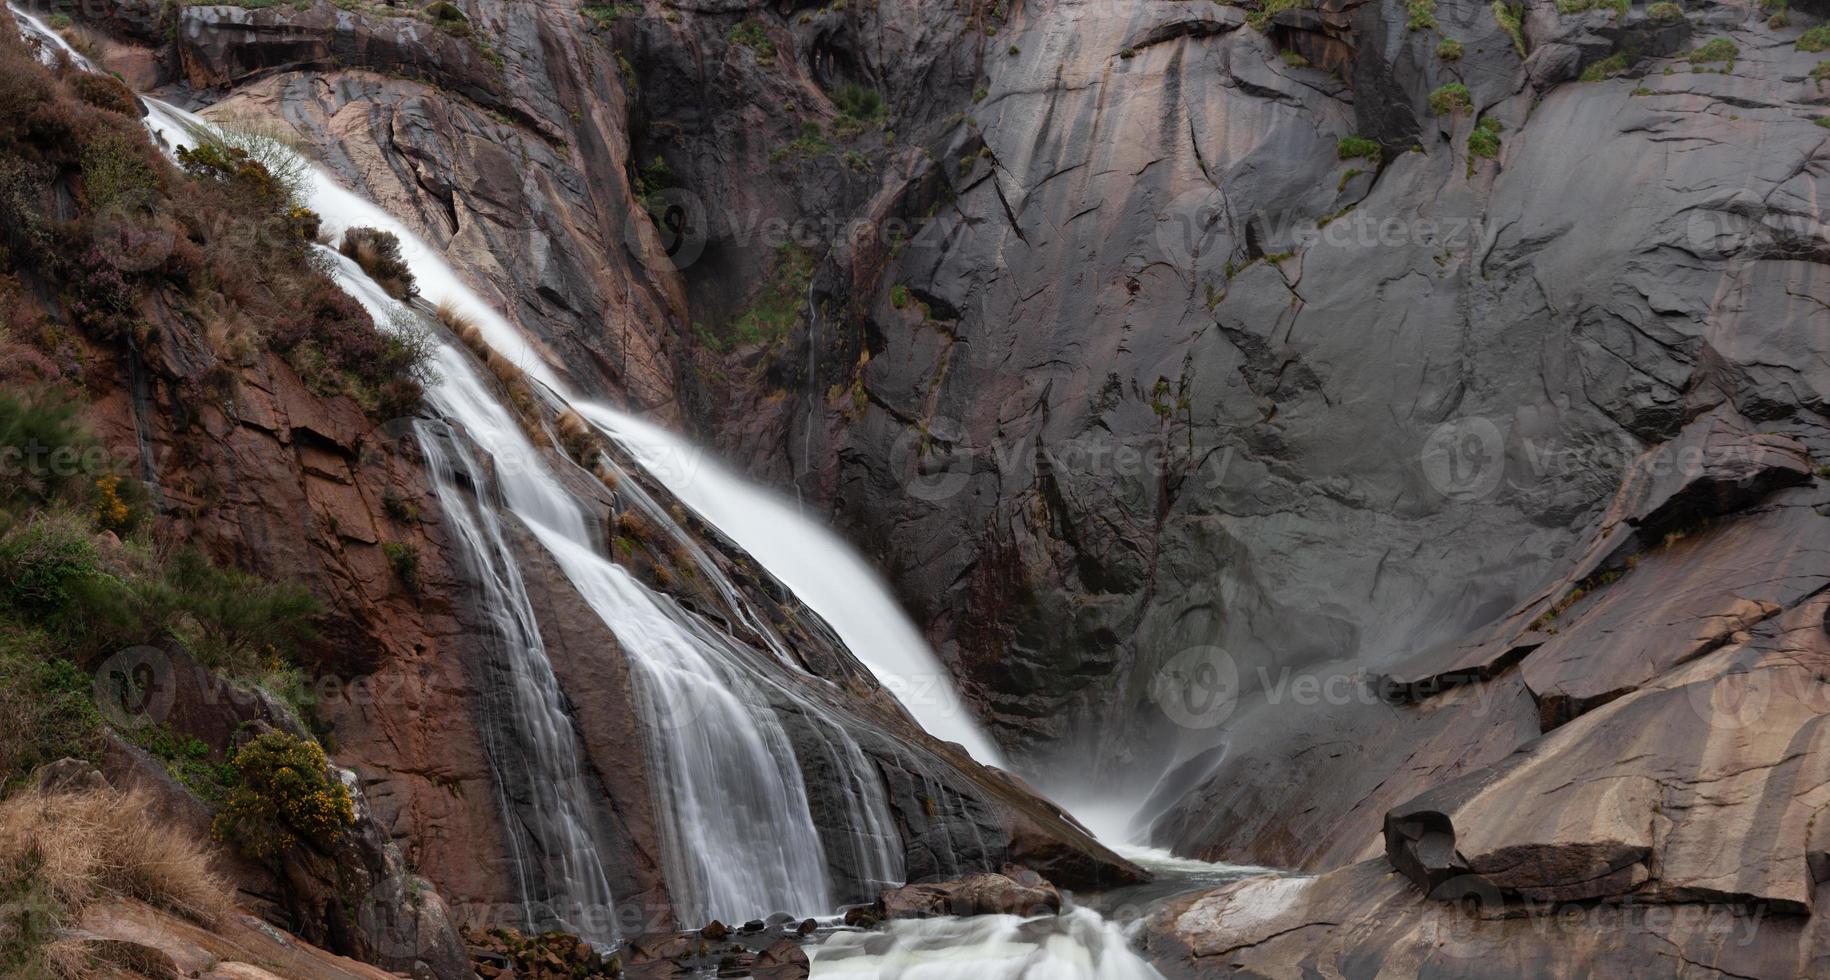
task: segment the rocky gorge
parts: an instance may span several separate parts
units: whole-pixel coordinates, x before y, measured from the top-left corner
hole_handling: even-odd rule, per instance
[[[41,241],[9,241],[9,338],[40,352],[7,381],[70,389],[95,435],[146,489],[150,526],[226,567],[305,587],[321,606],[297,661],[318,694],[302,719],[259,686],[224,699],[222,671],[165,642],[153,664],[175,694],[158,723],[213,765],[233,765],[254,731],[319,743],[350,785],[354,832],[274,861],[220,849],[241,904],[314,945],[395,971],[459,977],[477,966],[456,927],[565,928],[609,943],[704,926],[677,833],[679,759],[658,748],[647,637],[611,615],[511,487],[529,469],[552,473],[592,537],[676,628],[729,659],[770,747],[799,768],[782,788],[805,816],[831,908],[746,910],[821,915],[873,900],[949,913],[1062,912],[1061,896],[1133,886],[1148,875],[1086,832],[1203,861],[1277,868],[1133,908],[1135,946],[1161,976],[1819,975],[1825,757],[1815,744],[1830,673],[1830,352],[1824,196],[1830,10],[1810,3],[1137,2],[551,2],[167,4],[127,0],[25,9],[103,72],[224,128],[271,133],[424,244],[526,348],[517,349],[420,263],[418,313],[472,371],[535,433],[522,456],[475,453],[439,393],[399,414],[326,389],[290,349],[224,352],[222,314],[167,255],[130,258],[129,332],[100,329]],[[863,648],[593,416],[588,399],[690,434],[854,543],[909,613],[1000,759],[924,732],[922,696],[872,673],[882,651]],[[113,730],[87,759],[113,787],[148,792],[205,838],[222,803],[199,794],[167,745]],[[44,212],[126,241],[80,146],[52,159]],[[586,924],[560,832],[589,843],[612,903]],[[14,81],[103,104],[69,64]],[[497,508],[512,575],[478,557],[476,531]],[[186,209],[165,189],[125,213],[137,233]],[[512,577],[526,602],[514,635],[489,591]],[[509,637],[550,665],[548,686],[528,688]],[[1038,889],[1024,900],[979,899],[999,871]],[[781,840],[747,840],[721,856],[774,852]],[[529,689],[559,722],[528,726]]]

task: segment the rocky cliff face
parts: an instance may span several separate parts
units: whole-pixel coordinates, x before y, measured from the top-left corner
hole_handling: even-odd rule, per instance
[[[836,270],[830,294],[869,356],[855,374],[862,398],[784,403],[788,450],[758,460],[829,500],[855,528],[897,528],[878,551],[1007,741],[1039,761],[1094,758],[1115,775],[1164,758],[1137,783],[1155,839],[1201,856],[1379,877],[1399,905],[1477,884],[1500,940],[1592,902],[1658,915],[1707,910],[1748,926],[1747,905],[1787,918],[1734,951],[1702,931],[1645,929],[1623,947],[1574,945],[1516,972],[1669,956],[1651,936],[1674,936],[1684,958],[1759,975],[1809,974],[1814,891],[1814,700],[1824,638],[1826,405],[1822,130],[1815,17],[1709,4],[1678,10],[1370,4],[1260,14],[1170,4],[1025,6],[1001,29],[965,121],[924,173],[950,188],[928,250],[917,239],[868,270]],[[1324,942],[1336,970],[1483,972],[1491,963],[1442,961],[1409,917],[1385,934],[1369,892],[1325,910],[1336,877],[1274,886],[1292,911],[1262,918],[1257,883],[1211,900],[1265,929],[1235,936],[1225,910],[1175,921],[1196,968],[1286,970]],[[1763,829],[1723,848],[1714,820]]]
[[[117,11],[100,24],[129,77],[235,111],[282,115],[326,164],[462,260],[586,390],[611,392],[710,434],[754,472],[830,513],[886,570],[1000,740],[1042,774],[1088,776],[1142,799],[1154,839],[1189,854],[1333,872],[1310,883],[1272,885],[1287,912],[1236,943],[1205,910],[1266,895],[1214,896],[1163,932],[1190,969],[1234,962],[1275,973],[1306,955],[1306,931],[1328,929],[1343,973],[1369,948],[1404,966],[1429,958],[1421,892],[1475,879],[1500,920],[1526,902],[1666,910],[1767,908],[1807,950],[1820,863],[1812,776],[1828,555],[1826,390],[1823,75],[1817,6],[1778,15],[1735,1],[1645,6],[1383,2],[1229,6],[1185,1],[587,6],[476,1],[440,22],[377,5]],[[386,780],[402,822],[452,845],[465,799],[404,764]],[[1676,954],[1647,940],[1618,955],[1679,957],[1760,975],[1812,972],[1805,952],[1729,961],[1720,942],[1682,939]],[[376,760],[392,759],[390,720],[366,719]],[[1518,962],[1518,973],[1616,955],[1578,944],[1567,961]],[[438,865],[463,879],[455,844]]]
[[[577,10],[518,5],[438,18],[390,8],[345,10],[121,7],[89,22],[98,54],[142,85],[205,102],[217,120],[278,119],[351,187],[389,208],[476,278],[584,390],[621,395],[666,417],[673,408],[678,337],[685,320],[680,281],[647,270],[669,268],[653,221],[633,208],[622,101],[627,69]],[[224,397],[195,402],[201,373],[216,370],[189,318],[169,311],[154,322],[155,350],[112,351],[92,384],[98,425],[122,455],[142,460],[170,532],[271,577],[310,583],[329,600],[318,705],[335,761],[355,771],[374,821],[466,921],[517,921],[540,886],[524,825],[540,818],[529,775],[495,750],[516,737],[503,713],[505,672],[456,527],[427,489],[428,472],[409,419],[377,423],[347,401],[314,395],[281,359],[261,357],[237,372]],[[827,682],[792,673],[782,683],[806,687],[851,726],[881,775],[911,875],[932,876],[1026,864],[1071,887],[1139,876],[1024,785],[923,734],[803,606],[730,554],[721,539],[691,527],[722,568],[791,637],[798,659]],[[512,540],[587,770],[593,827],[618,908],[586,911],[617,918],[618,933],[666,928],[673,920],[644,731],[623,650],[529,537]],[[838,830],[848,787],[824,777],[818,726],[791,721],[817,823]],[[723,602],[664,548],[643,560],[644,573],[715,616]],[[831,843],[835,895],[868,900],[838,843]],[[610,521],[614,491],[589,480],[574,488]],[[645,488],[667,508],[663,489]]]

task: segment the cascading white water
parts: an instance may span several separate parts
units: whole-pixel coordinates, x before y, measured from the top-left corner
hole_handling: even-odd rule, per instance
[[[770,705],[757,695],[759,679],[738,666],[748,651],[640,582],[596,550],[596,531],[529,439],[457,347],[440,342],[427,404],[494,460],[503,504],[553,558],[572,586],[615,635],[634,665],[638,702],[646,712],[658,792],[668,805],[661,824],[670,889],[681,920],[742,919],[771,911],[821,915],[833,907],[821,838],[814,826],[794,749]],[[521,740],[555,768],[538,774],[562,785],[550,798],[563,811],[550,821],[524,820],[559,875],[548,877],[549,905],[608,905],[608,889],[582,814],[569,812],[579,799],[576,744],[518,575],[488,600],[516,607],[490,613],[507,627],[503,641],[512,654]],[[448,306],[483,326],[490,345],[518,354],[525,372],[563,404],[564,390],[528,344],[467,288],[431,249],[398,222],[310,167],[304,197],[330,233],[364,225],[394,232],[426,300]],[[851,821],[845,841],[867,887],[901,883],[901,860],[880,784],[868,777],[867,761],[840,725],[824,724],[839,740],[836,767],[859,792],[847,795]],[[485,577],[503,575],[515,566],[486,503],[466,508],[458,490],[441,485],[441,502],[450,493],[461,528]],[[402,308],[339,255],[341,285],[363,304],[378,324],[389,324]],[[206,121],[152,99],[149,126],[172,145],[185,145]]]
[[[622,445],[669,490],[754,557],[833,627],[849,649],[933,736],[961,744],[978,762],[1001,765],[1001,756],[961,700],[951,678],[876,573],[860,556],[828,529],[806,518],[776,497],[729,472],[703,450],[657,426],[598,404],[575,404],[576,409]]]
[[[567,537],[536,527],[536,533],[588,604],[609,623],[640,674],[638,692],[656,737],[657,785],[676,818],[665,826],[675,904],[701,921],[716,918],[740,920],[765,912],[818,913],[831,908],[820,841],[811,819],[794,752],[776,716],[751,687],[737,683],[729,659],[743,655],[722,636],[704,627],[667,597],[655,595],[621,568]]]
[[[592,838],[579,750],[502,522],[510,516],[533,535],[622,644],[632,663],[665,809],[670,882],[681,919],[739,918],[767,911],[827,913],[832,901],[821,838],[814,827],[794,750],[770,699],[803,717],[844,787],[845,848],[865,890],[901,882],[900,840],[872,764],[829,710],[776,679],[748,648],[667,596],[653,592],[596,550],[593,524],[459,348],[440,342],[428,403],[439,421],[416,423],[440,503],[464,546],[496,632],[510,684],[513,745],[494,746],[495,765],[525,765],[534,800],[500,800],[505,820],[524,827],[529,846],[516,856],[526,916],[551,915],[588,938],[608,939],[589,907],[609,908],[610,890]],[[310,165],[306,201],[333,235],[361,225],[393,232],[427,302],[450,306],[479,327],[487,343],[541,386],[557,406],[570,406],[623,446],[654,478],[744,548],[834,627],[842,640],[934,735],[960,743],[979,760],[995,764],[999,753],[973,722],[932,653],[867,564],[825,529],[719,467],[683,441],[636,418],[573,398],[520,331],[473,293],[441,256],[398,221]],[[818,975],[1007,978],[1090,977],[1137,980],[1159,976],[1129,949],[1122,931],[1083,908],[1043,921],[1001,917],[897,923],[881,934],[839,934],[814,952]],[[209,124],[162,102],[146,98],[148,128],[172,147],[191,144]],[[699,564],[725,595],[735,617],[786,662],[781,641],[714,564],[699,553]],[[400,306],[340,256],[337,280],[385,326]],[[8,6],[24,28],[87,69],[93,67],[39,20]],[[486,489],[493,471],[500,504]]]
[[[1023,919],[1007,915],[893,921],[880,932],[843,932],[810,949],[813,977],[829,980],[1106,980],[1162,980],[1161,974],[1134,952],[1122,928],[1087,909],[1070,909],[1057,916]]]

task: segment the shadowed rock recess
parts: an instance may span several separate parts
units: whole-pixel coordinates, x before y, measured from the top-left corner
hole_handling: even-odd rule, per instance
[[[216,6],[123,0],[43,8],[72,19],[84,50],[132,86],[222,123],[260,119],[439,251],[575,391],[689,432],[842,533],[877,565],[914,619],[1021,780],[926,735],[811,610],[649,479],[629,475],[770,623],[730,629],[747,650],[779,635],[802,661],[777,696],[819,830],[847,825],[844,772],[818,724],[791,720],[811,702],[840,716],[881,780],[911,891],[890,894],[897,916],[1006,909],[1143,877],[1040,795],[1119,806],[1135,839],[1196,859],[1291,869],[1177,897],[1150,912],[1138,942],[1164,976],[1830,976],[1830,741],[1830,82],[1830,5],[1732,0],[1641,4],[1561,0],[776,0],[456,0],[419,7],[350,0]],[[256,573],[304,583],[325,602],[323,673],[397,685],[405,701],[327,698],[316,707],[336,764],[354,771],[365,811],[359,892],[409,866],[429,884],[419,966],[451,974],[464,910],[515,909],[526,773],[491,763],[505,732],[499,664],[455,527],[430,489],[423,451],[347,401],[313,394],[279,356],[249,358],[226,397],[205,398],[197,328],[155,295],[141,306],[160,329],[147,347],[89,337],[82,387],[104,441],[143,452],[164,528]],[[509,533],[578,746],[609,891],[656,914],[627,934],[703,926],[675,920],[654,778],[624,649],[526,533]],[[336,898],[242,868],[243,897],[315,943],[404,971],[381,930],[337,926]],[[660,548],[629,564],[707,619],[738,622],[732,601]],[[863,859],[829,844],[835,899],[872,901]],[[607,515],[627,499],[571,466],[567,487]],[[403,542],[419,556],[410,593],[384,545]],[[252,709],[196,736],[220,749]]]

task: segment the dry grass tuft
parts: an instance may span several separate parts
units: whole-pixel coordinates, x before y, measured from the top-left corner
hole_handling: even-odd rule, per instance
[[[603,452],[595,430],[576,411],[568,408],[558,415],[556,421],[560,445],[573,459],[583,465],[589,466]]]
[[[651,522],[642,514],[632,509],[626,509],[617,516],[617,534],[637,543],[646,544],[655,544],[659,539],[656,530]]]
[[[34,878],[66,912],[73,913],[110,894],[131,897],[209,925],[233,909],[230,886],[211,870],[204,844],[153,814],[149,798],[139,793],[124,794],[106,790],[45,794],[30,789],[0,803],[0,884],[16,886]]]
[[[484,338],[480,328],[472,319],[447,303],[440,303],[435,310],[435,317],[448,329],[474,354],[480,359],[487,359],[491,349]]]
[[[525,376],[517,365],[493,349],[488,349],[483,358],[485,365],[502,384],[511,388],[525,386]]]
[[[617,491],[621,481],[621,475],[606,463],[600,461],[595,470],[595,474],[608,491]]]

